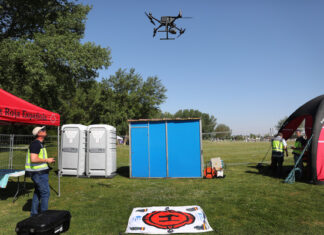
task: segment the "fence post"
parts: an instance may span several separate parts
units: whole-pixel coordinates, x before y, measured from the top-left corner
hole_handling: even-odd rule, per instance
[[[11,169],[13,169],[13,156],[14,140],[14,134],[10,134],[9,151],[9,164],[8,168]]]
[[[11,144],[11,140],[10,135],[8,136],[9,140],[9,145],[8,158],[8,169],[10,169],[10,154],[11,156],[10,151],[11,147],[10,149]],[[6,139],[5,142],[6,144]]]

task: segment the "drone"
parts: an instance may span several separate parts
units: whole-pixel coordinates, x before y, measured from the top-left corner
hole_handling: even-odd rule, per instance
[[[176,38],[171,38],[169,37],[169,33],[173,34],[177,34],[177,30],[179,33],[178,37],[179,37],[184,33],[186,29],[178,28],[174,22],[178,19],[181,18],[193,18],[191,17],[182,17],[182,13],[180,9],[178,16],[161,16],[160,20],[159,20],[151,15],[153,14],[150,12],[147,14],[145,11],[146,16],[149,18],[150,22],[154,25],[156,25],[154,21],[158,22],[160,25],[156,28],[153,29],[153,37],[155,37],[157,32],[165,32],[166,34],[166,38],[160,38],[160,40],[173,40]],[[163,30],[159,30],[159,29],[164,26],[165,26],[165,29]]]

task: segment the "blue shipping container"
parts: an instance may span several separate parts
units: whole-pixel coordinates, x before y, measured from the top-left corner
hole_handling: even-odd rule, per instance
[[[181,177],[194,178],[203,176],[203,161],[201,137],[201,123],[200,119],[192,119],[180,120],[129,120],[130,144],[130,177],[154,178],[177,177]]]

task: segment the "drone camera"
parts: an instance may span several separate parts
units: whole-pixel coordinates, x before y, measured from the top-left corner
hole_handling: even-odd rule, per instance
[[[174,34],[176,34],[177,33],[175,29],[174,28],[170,28],[169,31],[169,33]]]

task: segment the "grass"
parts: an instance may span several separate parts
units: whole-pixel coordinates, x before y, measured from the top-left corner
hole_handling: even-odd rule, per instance
[[[128,146],[118,146],[118,164],[121,174],[112,179],[95,179],[68,177],[61,178],[61,187],[62,197],[57,197],[52,191],[49,208],[69,210],[72,215],[70,230],[65,234],[77,235],[88,234],[116,234],[125,231],[130,213],[134,207],[198,205],[202,207],[207,215],[210,224],[215,231],[208,234],[324,234],[324,187],[300,182],[290,185],[282,183],[282,179],[270,177],[264,174],[260,174],[254,166],[261,160],[268,149],[269,143],[234,143],[226,142],[218,143],[204,142],[203,147],[205,161],[212,157],[220,156],[227,165],[225,178],[209,180],[199,179],[133,179],[123,176],[128,165]],[[12,198],[15,185],[11,184],[6,190],[0,189],[0,234],[13,234],[17,222],[29,216],[29,211],[32,194],[21,196],[13,205]],[[57,179],[52,171],[50,178],[50,184],[57,189]],[[293,161],[291,154],[283,165],[292,165]],[[235,165],[234,163],[246,163],[247,161],[254,164]],[[31,184],[27,185],[32,188]]]

